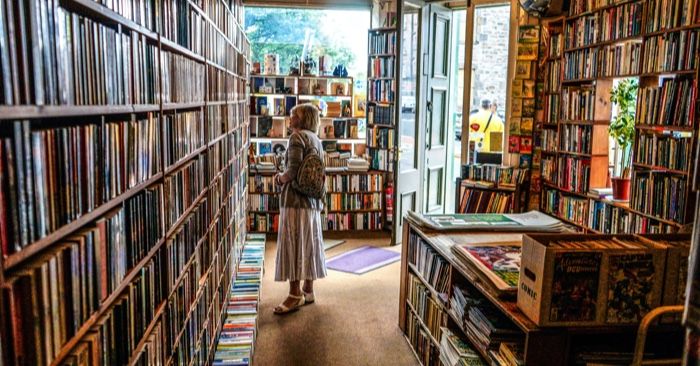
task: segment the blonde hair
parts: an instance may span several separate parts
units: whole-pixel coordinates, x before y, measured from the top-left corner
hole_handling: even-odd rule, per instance
[[[320,113],[318,108],[313,104],[307,103],[297,105],[291,109],[291,113],[296,113],[297,110],[299,110],[300,120],[299,125],[300,129],[305,129],[317,133],[320,125]]]

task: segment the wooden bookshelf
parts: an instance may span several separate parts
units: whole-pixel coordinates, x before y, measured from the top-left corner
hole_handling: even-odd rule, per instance
[[[322,216],[323,229],[328,232],[339,231],[370,230],[383,230],[384,200],[384,173],[375,171],[360,172],[344,171],[342,172],[326,172],[326,192],[325,206]],[[249,184],[251,188],[248,196],[249,204],[248,227],[251,232],[269,233],[276,233],[279,214],[278,198],[280,188],[274,184],[273,179],[274,173],[263,173],[257,174],[250,172]],[[364,201],[368,197],[373,199],[369,201]],[[343,207],[343,205],[349,205],[355,207]],[[348,200],[354,200],[352,204]]]
[[[478,339],[464,328],[464,320],[456,316],[450,300],[445,301],[443,296],[452,299],[455,286],[466,289],[473,300],[489,303],[512,327],[516,331],[515,335],[524,345],[524,365],[533,365],[542,366],[575,364],[577,353],[586,346],[598,347],[602,344],[613,345],[614,352],[631,352],[634,348],[634,342],[638,324],[634,324],[573,327],[539,327],[528,318],[518,307],[514,296],[501,294],[494,291],[489,283],[471,267],[466,266],[452,251],[448,243],[452,241],[443,237],[493,235],[493,232],[487,233],[460,231],[440,232],[424,228],[411,217],[407,217],[404,226],[402,245],[401,272],[401,283],[399,301],[399,326],[406,336],[412,348],[414,347],[408,336],[410,314],[419,312],[409,303],[410,281],[411,276],[418,279],[422,285],[428,289],[429,297],[439,304],[440,311],[446,315],[447,321],[440,325],[449,329],[474,349],[487,365],[499,365],[489,354],[490,349],[480,348]],[[434,288],[431,281],[424,276],[418,268],[427,268],[437,262],[416,264],[411,257],[413,245],[429,247],[439,259],[448,266],[445,272],[448,277],[448,291],[444,294]],[[683,330],[677,325],[656,325],[650,332],[658,339],[681,339]],[[422,361],[426,354],[417,349],[413,349],[418,359]],[[426,330],[431,326],[421,319]],[[435,345],[438,354],[441,346]],[[661,341],[657,344],[665,344]]]
[[[576,225],[583,231],[609,233],[611,229],[618,233],[621,227],[628,233],[673,232],[693,220],[694,195],[689,194],[690,180],[694,173],[692,152],[697,143],[697,113],[676,118],[668,126],[661,120],[645,121],[640,108],[645,101],[644,89],[650,93],[668,83],[688,81],[688,95],[697,95],[698,64],[696,55],[693,68],[692,57],[686,58],[683,64],[674,57],[668,57],[666,65],[657,60],[657,38],[681,39],[689,32],[699,32],[700,26],[697,14],[682,19],[680,13],[663,17],[655,10],[655,0],[635,0],[612,3],[577,13],[578,5],[572,5],[571,13],[562,19],[546,22],[543,30],[548,36],[564,33],[564,50],[560,76],[549,73],[545,82],[545,92],[560,90],[562,103],[555,117],[559,119],[556,136],[548,135],[560,146],[556,155],[548,153],[543,157],[542,172],[544,191],[540,209]],[[611,116],[609,97],[613,79],[635,77],[639,79],[638,106],[634,142],[632,148],[632,189],[629,203],[615,202],[589,195],[588,189],[606,187],[608,167],[608,127]],[[578,88],[594,90],[594,113],[587,118],[567,116],[565,99],[567,92]],[[573,159],[580,158],[590,160],[590,177],[578,190],[562,186],[570,181],[570,177],[562,174],[565,170],[563,157],[568,155]],[[564,132],[573,129],[567,125],[583,126],[593,132],[591,151],[572,151],[562,148]],[[653,194],[642,185],[648,183],[668,187],[672,184],[681,184],[684,188],[674,185],[674,190],[681,192],[675,202],[669,202],[666,194]],[[628,16],[624,23],[630,25],[624,29],[610,30],[603,19],[613,13]],[[608,60],[621,69],[604,70],[600,60],[611,47],[619,47],[621,58]],[[574,62],[581,62],[582,52],[596,53],[588,61],[588,73],[573,72]],[[662,153],[672,145],[675,150],[687,148],[687,153],[683,157],[675,156],[661,163]],[[592,25],[596,29],[595,38],[584,30]],[[663,108],[662,101],[653,102],[653,108]],[[675,207],[673,212],[662,212],[663,207]],[[550,56],[541,61],[554,64]],[[674,104],[688,97],[675,97]],[[658,202],[644,198],[654,196]],[[548,100],[557,96],[548,94]],[[545,52],[548,56],[557,53]]]
[[[234,88],[248,83],[250,45],[241,27],[243,5],[239,0],[167,1],[169,10],[189,15],[175,19],[148,7],[139,14],[112,9],[91,0],[38,1],[35,10],[52,24],[36,34],[0,32],[1,43],[25,41],[36,43],[35,53],[29,55],[20,48],[0,50],[4,55],[34,60],[32,68],[13,68],[0,103],[0,132],[4,151],[13,152],[13,159],[3,158],[2,172],[23,159],[26,169],[13,176],[0,174],[3,208],[0,221],[3,256],[0,273],[2,364],[65,365],[94,355],[109,363],[210,364],[226,304],[228,288],[245,237],[248,103],[244,88]],[[71,27],[63,29],[55,23],[67,17],[105,34],[104,38],[76,38]],[[94,149],[95,164],[81,172],[76,165],[88,158],[88,140],[79,140],[78,133],[105,137]],[[15,9],[0,16],[0,28],[4,30],[11,23],[34,27],[34,20]],[[11,220],[18,215],[33,216],[33,226],[19,227]],[[183,136],[175,135],[186,122],[199,133]],[[172,249],[182,247],[180,264],[167,260]],[[41,76],[33,83],[17,84],[29,71]],[[54,150],[65,143],[72,152],[61,160]],[[69,202],[47,194],[56,190],[56,183]],[[77,63],[58,67],[65,54]],[[55,136],[65,133],[63,144],[53,145]],[[36,180],[48,171],[64,175]],[[12,10],[11,1],[4,0],[0,7]],[[14,195],[29,197],[21,205]],[[8,305],[22,298],[25,306]],[[117,130],[124,140],[112,139]],[[137,238],[130,242],[116,237]],[[111,44],[110,35],[120,40]],[[22,176],[22,186],[14,183]],[[118,51],[128,46],[129,52]]]

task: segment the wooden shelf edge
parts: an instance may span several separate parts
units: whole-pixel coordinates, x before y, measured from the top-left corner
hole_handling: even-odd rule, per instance
[[[163,175],[159,173],[148,179],[98,207],[94,210],[81,216],[76,220],[61,227],[57,230],[25,247],[19,252],[11,254],[3,260],[3,268],[6,274],[12,271],[20,264],[59,241],[72,234],[84,226],[94,221],[151,185],[162,179]]]

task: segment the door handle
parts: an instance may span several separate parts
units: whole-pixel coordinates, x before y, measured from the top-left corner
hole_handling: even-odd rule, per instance
[[[431,101],[427,101],[426,108],[428,112],[432,112],[432,103]]]

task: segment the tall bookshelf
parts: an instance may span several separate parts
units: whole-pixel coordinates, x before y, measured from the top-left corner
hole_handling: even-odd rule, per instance
[[[323,229],[327,231],[381,230],[383,226],[383,174],[375,171],[344,171],[337,168],[348,165],[346,159],[340,159],[340,153],[348,153],[352,156],[364,156],[366,141],[359,137],[360,119],[354,116],[354,79],[350,77],[299,75],[251,75],[251,115],[250,120],[251,144],[255,149],[256,164],[261,160],[278,162],[279,158],[268,156],[278,144],[287,149],[289,122],[289,113],[296,104],[310,102],[320,106],[325,105],[321,121],[319,136],[326,151],[327,176],[326,181],[326,209],[322,215]],[[251,232],[277,233],[279,221],[279,201],[280,187],[273,183],[274,173],[255,169],[251,167],[249,171],[249,202],[248,227]]]
[[[0,263],[2,363],[7,365],[128,364],[209,364],[228,299],[228,290],[245,236],[247,181],[249,42],[242,29],[243,7],[240,1],[208,0],[159,0],[146,3],[128,1],[100,3],[88,0],[36,0],[21,9],[15,1],[0,2],[0,49],[3,71],[0,110],[1,161],[0,172],[0,236],[3,257]]]
[[[560,70],[555,70],[559,57],[551,42],[545,61],[552,65],[545,81],[547,101],[551,106],[558,98],[559,108],[546,108],[548,119],[544,124],[542,169],[543,189],[541,209],[588,232],[597,233],[639,233],[674,232],[692,221],[693,197],[690,193],[688,178],[692,175],[692,149],[697,143],[697,114],[689,101],[698,93],[697,79],[698,65],[697,55],[700,26],[697,3],[690,0],[640,0],[616,2],[572,1],[569,15],[560,20],[546,24],[544,31],[556,37],[563,33],[563,48]],[[637,101],[635,140],[632,147],[632,188],[629,202],[619,202],[592,195],[589,189],[607,187],[608,155],[608,128],[611,117],[610,94],[615,78],[638,77],[640,86]]]

